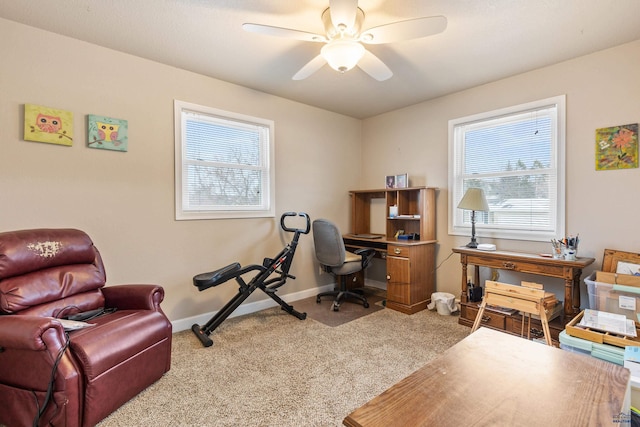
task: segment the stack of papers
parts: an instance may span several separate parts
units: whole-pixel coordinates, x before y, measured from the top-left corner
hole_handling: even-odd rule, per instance
[[[584,309],[584,314],[578,325],[582,327],[629,337],[636,337],[637,333],[634,321],[623,315],[588,309]]]
[[[58,320],[62,325],[66,331],[71,331],[81,329],[88,327],[95,326],[95,325],[90,323],[79,321],[78,321],[63,319],[56,318],[55,320]]]

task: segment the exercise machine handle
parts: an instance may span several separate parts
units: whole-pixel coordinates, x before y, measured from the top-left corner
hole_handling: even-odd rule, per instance
[[[308,214],[303,212],[298,213],[294,212],[286,212],[282,214],[280,222],[282,229],[288,232],[295,232],[304,234],[308,234],[310,230],[310,218]],[[306,219],[306,228],[305,230],[287,227],[285,224],[285,218],[292,216],[298,216],[302,217]]]

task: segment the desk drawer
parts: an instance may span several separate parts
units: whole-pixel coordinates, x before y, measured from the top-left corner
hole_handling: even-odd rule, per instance
[[[410,255],[410,249],[412,249],[408,246],[405,246],[389,244],[387,248],[387,252],[388,256],[407,257],[411,256]]]
[[[468,264],[477,265],[484,267],[515,271],[519,272],[536,274],[554,277],[564,277],[564,270],[563,266],[559,265],[558,266],[545,264],[539,264],[534,262],[505,260],[486,258],[479,256],[467,257]]]
[[[506,326],[506,316],[502,314],[490,311],[485,309],[482,320],[479,326],[486,326],[502,330],[505,330]],[[461,314],[464,318],[474,322],[479,310],[478,307],[465,304],[463,304]]]
[[[524,330],[524,336],[527,336],[527,327],[529,326],[529,322],[527,318],[525,318],[525,328],[523,329],[522,315],[515,315],[511,317],[510,327],[508,324],[506,330],[519,336]],[[532,319],[530,329],[529,331],[532,338],[540,338],[544,337],[542,326],[540,321],[536,319]],[[562,323],[560,325],[555,322],[549,324],[550,335],[552,340],[559,344],[559,335],[562,330],[564,330]]]

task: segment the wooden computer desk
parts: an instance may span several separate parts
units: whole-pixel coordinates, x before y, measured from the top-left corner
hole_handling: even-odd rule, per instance
[[[428,187],[412,187],[408,188],[363,190],[350,191],[351,203],[351,222],[350,233],[343,236],[347,250],[353,250],[366,247],[376,249],[378,257],[385,259],[386,267],[387,295],[386,307],[408,314],[413,314],[426,308],[435,289],[435,248],[436,244],[435,211],[435,198],[437,189]],[[384,216],[388,213],[392,206],[397,208],[398,216],[384,218],[385,232],[374,239],[363,237],[372,233],[371,208],[376,199],[384,203]],[[419,234],[419,240],[405,240],[394,237],[401,229],[406,234]]]
[[[385,238],[375,239],[363,239],[350,234],[343,236],[346,248],[351,251],[362,248],[373,248],[378,252],[376,256],[385,260],[386,268],[386,307],[407,314],[413,314],[426,308],[435,289],[434,261],[436,240],[426,240],[418,241],[390,239]]]
[[[630,398],[630,372],[618,365],[551,347],[486,328],[481,328],[414,373],[404,379],[347,416],[342,423],[348,427],[461,426],[572,426],[579,427],[613,425],[628,425]]]

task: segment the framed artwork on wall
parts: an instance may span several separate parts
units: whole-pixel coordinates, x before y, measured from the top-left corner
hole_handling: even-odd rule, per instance
[[[68,146],[72,146],[73,140],[73,112],[32,104],[24,104],[24,140],[29,141],[49,143],[59,145]]]
[[[596,131],[595,159],[597,171],[621,169],[638,168],[638,123],[598,129]]]
[[[94,148],[126,152],[128,150],[128,120],[118,119],[95,115],[88,115],[87,120],[88,140],[87,144],[89,148]]]

